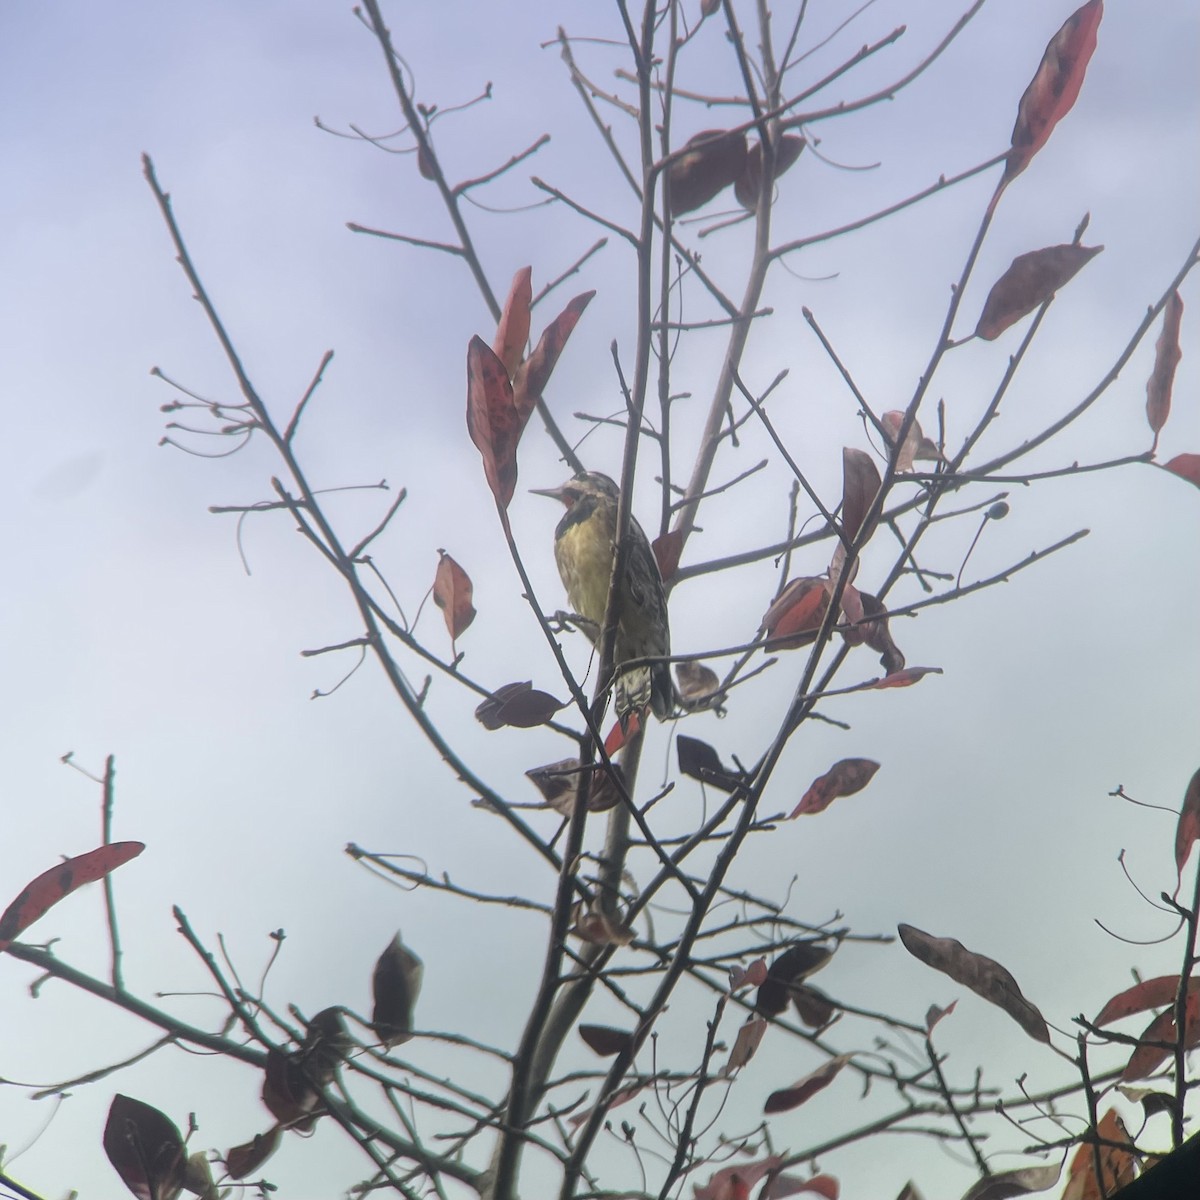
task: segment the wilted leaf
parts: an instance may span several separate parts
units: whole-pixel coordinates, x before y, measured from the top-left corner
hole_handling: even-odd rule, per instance
[[[530,331],[530,307],[532,299],[531,268],[527,266],[519,269],[514,276],[497,329],[492,349],[503,364],[510,378],[514,376],[523,357]]]
[[[636,935],[632,927],[596,908],[584,909],[580,906],[576,906],[573,925],[571,931],[583,941],[598,945],[615,945],[622,946],[632,943]]]
[[[97,881],[140,854],[145,848],[142,842],[126,841],[107,844],[87,853],[65,860],[36,877],[21,891],[0,916],[0,952],[6,950],[13,940],[63,898],[81,886]]]
[[[719,689],[719,679],[715,672],[701,663],[694,661],[676,663],[675,670],[679,695],[685,705],[694,705],[711,698]]]
[[[664,583],[668,582],[674,575],[677,570],[684,540],[683,530],[675,529],[663,534],[654,539],[651,545],[660,574]]]
[[[837,1005],[820,990],[807,983],[800,983],[791,985],[789,991],[791,1001],[799,1020],[809,1028],[822,1029],[832,1021],[837,1011]]]
[[[881,486],[881,479],[875,462],[867,452],[846,446],[843,450],[843,498],[841,516],[842,531],[846,542],[852,542],[858,536],[870,508]],[[865,544],[869,534],[862,539]]]
[[[397,933],[377,961],[373,973],[373,996],[372,1027],[386,1049],[405,1042],[412,1036],[414,1007],[420,990],[423,972],[423,962],[405,946]]]
[[[789,582],[764,615],[760,625],[770,650],[799,648],[811,644],[822,624],[829,602],[829,581],[822,577],[800,577]]]
[[[271,1046],[268,1050],[261,1096],[264,1104],[280,1124],[295,1130],[305,1132],[312,1127],[320,1101],[320,1094],[306,1076],[297,1055]]]
[[[581,772],[580,761],[576,758],[569,758],[526,771],[526,776],[533,782],[549,805],[565,816],[569,816],[573,810]],[[588,811],[596,812],[609,810],[621,801],[621,794],[610,773],[601,762],[588,768],[584,790]],[[613,762],[611,769],[623,782],[624,776],[620,764]]]
[[[1142,981],[1114,996],[1106,1003],[1092,1023],[1099,1027],[1129,1016],[1154,1009],[1162,1008],[1175,1003],[1179,987],[1179,975],[1169,975]],[[1200,978],[1191,978],[1188,985],[1189,991],[1200,991]]]
[[[942,972],[1008,1013],[1030,1036],[1043,1043],[1050,1044],[1048,1027],[1038,1008],[1024,997],[1016,980],[1003,966],[991,959],[968,950],[956,939],[935,937],[908,924],[899,924],[898,929],[902,941],[908,951],[926,964]]]
[[[768,1023],[764,1018],[751,1016],[743,1024],[738,1031],[728,1060],[721,1070],[721,1075],[727,1077],[744,1066],[750,1061],[762,1040],[767,1028]]]
[[[183,1171],[183,1187],[203,1200],[219,1200],[220,1194],[214,1183],[211,1166],[205,1151],[195,1151],[185,1159]]]
[[[646,1079],[618,1089],[605,1104],[606,1109],[610,1110],[626,1103],[635,1097],[651,1083],[652,1079]],[[578,1128],[589,1121],[595,1109],[593,1107],[571,1116],[568,1123],[574,1128]]]
[[[715,749],[706,742],[681,734],[677,739],[677,749],[679,770],[683,774],[727,792],[733,792],[741,782],[741,775],[724,767]]]
[[[784,1161],[782,1156],[773,1155],[763,1159],[722,1168],[713,1174],[706,1185],[694,1188],[694,1200],[747,1200],[749,1189],[770,1173],[779,1170]]]
[[[1102,250],[1104,246],[1086,247],[1076,244],[1061,244],[1019,255],[990,290],[974,334],[986,340],[994,340],[1002,332],[1049,299],[1077,273],[1088,261]]]
[[[239,1180],[254,1173],[268,1160],[278,1147],[282,1131],[280,1126],[276,1125],[265,1133],[256,1135],[249,1141],[231,1149],[225,1157],[226,1171],[231,1179]]]
[[[1200,454],[1184,453],[1176,456],[1164,465],[1164,469],[1171,472],[1200,488]]]
[[[1146,1119],[1162,1113],[1171,1113],[1175,1111],[1176,1101],[1174,1095],[1149,1088],[1133,1088],[1119,1084],[1116,1090],[1129,1101],[1141,1105]]]
[[[936,1005],[931,1005],[927,1011],[925,1021],[927,1032],[931,1034],[933,1030],[940,1021],[953,1012],[956,1006],[957,1001],[952,1001],[946,1008],[942,1008]]]
[[[321,1087],[328,1085],[334,1077],[337,1068],[347,1057],[354,1046],[339,1008],[335,1006],[320,1011],[309,1021],[300,1051],[300,1057],[306,1077]]]
[[[902,444],[897,452],[896,446],[899,433],[904,421],[905,413],[901,410],[892,410],[881,415],[880,422],[887,442],[891,450],[895,455],[895,470],[900,473],[911,471],[923,438],[919,423],[914,419]]]
[[[729,968],[729,988],[732,993],[745,986],[760,986],[765,980],[767,976],[767,965],[764,958],[759,957],[745,970],[735,964]]]
[[[754,210],[757,206],[762,180],[762,143],[756,140],[749,148],[742,173],[735,183],[735,198],[745,209]],[[774,175],[776,179],[783,175],[799,158],[806,143],[803,137],[792,134],[784,134],[777,142]]]
[[[453,644],[469,626],[477,615],[473,603],[473,585],[468,575],[456,561],[443,550],[438,549],[439,563],[436,571],[432,594],[435,605],[442,610],[447,628]]]
[[[1191,778],[1186,790],[1177,825],[1175,844],[1175,857],[1180,881],[1192,847],[1200,837],[1200,769]],[[4,922],[0,919],[0,930]]]
[[[523,428],[546,387],[567,340],[590,301],[595,295],[595,291],[588,291],[573,298],[545,329],[530,356],[520,366],[512,379],[515,408]]]
[[[801,1179],[788,1175],[779,1175],[770,1181],[761,1200],[782,1200],[786,1197],[806,1192],[815,1193],[827,1200],[838,1200],[840,1189],[837,1178],[824,1174],[818,1174],[805,1179]]]
[[[998,1173],[979,1180],[965,1192],[961,1200],[1005,1200],[1046,1190],[1057,1182],[1061,1171],[1059,1164],[1036,1167],[1029,1167]]]
[[[1084,1142],[1076,1150],[1068,1170],[1068,1181],[1060,1200],[1100,1200],[1104,1197],[1111,1197],[1121,1188],[1132,1181],[1136,1172],[1136,1159],[1132,1152],[1107,1145],[1099,1145],[1102,1181],[1097,1179],[1095,1170],[1096,1150],[1090,1142]],[[1110,1109],[1096,1126],[1096,1136],[1106,1141],[1130,1143],[1128,1131],[1115,1109]]]
[[[514,494],[517,480],[516,450],[525,422],[518,414],[513,397],[513,388],[504,365],[492,349],[476,335],[469,342],[467,361],[468,373],[467,423],[471,439],[480,452],[488,485],[500,510],[506,510]]]
[[[880,763],[861,758],[841,759],[825,774],[813,781],[788,819],[792,819],[802,814],[813,814],[823,811],[836,798],[852,795],[865,787],[879,768]]]
[[[635,1040],[633,1033],[606,1026],[590,1024],[582,1024],[577,1028],[580,1036],[593,1052],[602,1057],[613,1057],[630,1048],[636,1049],[642,1038]]]
[[[697,209],[716,196],[719,192],[739,179],[743,172],[747,155],[747,145],[744,133],[708,130],[697,134],[688,140],[681,155],[671,162],[666,173],[670,213],[675,216]]]
[[[492,731],[507,726],[522,728],[530,728],[545,724],[565,705],[549,694],[532,688],[531,681],[509,683],[498,689],[475,709],[475,716],[485,728]]]
[[[1175,1043],[1178,1039],[1178,1028],[1175,1018],[1175,1010],[1172,1006],[1151,1021],[1138,1039],[1143,1043],[1134,1052],[1121,1075],[1122,1081],[1127,1082],[1149,1076],[1172,1056],[1174,1050],[1150,1043]],[[1200,994],[1190,991],[1186,1001],[1184,1044],[1190,1050],[1200,1043]]]
[[[128,1096],[116,1094],[111,1103],[103,1137],[103,1146],[108,1159],[127,1187],[140,1200],[175,1200],[183,1187],[186,1155],[183,1140],[176,1125],[158,1109]]]
[[[851,1055],[843,1054],[833,1058],[789,1087],[772,1092],[765,1102],[764,1113],[768,1115],[793,1109],[800,1106],[818,1092],[828,1086],[850,1060]]]
[[[1002,187],[1019,175],[1046,142],[1057,123],[1070,110],[1078,96],[1088,63],[1096,45],[1097,31],[1103,12],[1102,0],[1090,0],[1071,15],[1049,42],[1033,79],[1022,96],[1011,138],[1011,146],[1002,181]]]
[[[795,942],[771,963],[766,981],[759,988],[755,1006],[757,1012],[768,1017],[778,1016],[785,1010],[797,986],[810,975],[824,967],[835,952],[820,941],[808,940]]]
[[[904,668],[906,659],[890,636],[887,609],[877,597],[870,593],[858,592],[862,607],[864,618],[861,623],[853,628],[865,643],[880,654],[880,661],[887,675],[894,675]],[[852,644],[858,644],[845,635],[848,631],[842,635]]]
[[[885,689],[911,686],[929,674],[942,674],[944,669],[935,667],[913,667],[899,670],[891,673],[864,686],[863,690],[881,690]]]

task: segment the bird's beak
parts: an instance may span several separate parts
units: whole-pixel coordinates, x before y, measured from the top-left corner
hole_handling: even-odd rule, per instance
[[[561,485],[557,488],[539,489],[530,489],[531,494],[542,496],[557,500],[561,503],[565,503],[563,493],[564,489]]]

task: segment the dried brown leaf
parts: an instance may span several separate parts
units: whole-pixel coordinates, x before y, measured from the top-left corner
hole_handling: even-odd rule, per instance
[[[818,1068],[787,1088],[778,1090],[769,1095],[764,1106],[764,1113],[768,1115],[791,1110],[803,1104],[814,1095],[828,1086],[850,1060],[852,1056],[847,1053],[832,1058]]]
[[[512,376],[512,385],[515,410],[522,430],[541,397],[569,337],[596,292],[589,291],[574,297],[544,330],[535,348]]]
[[[667,532],[654,539],[651,545],[660,574],[664,583],[668,582],[674,575],[677,569],[684,542],[683,530],[677,529]]]
[[[1192,847],[1200,837],[1200,770],[1197,770],[1189,782],[1178,819],[1175,842],[1175,857],[1179,880],[1180,880]]]
[[[477,335],[469,343],[467,360],[468,378],[467,423],[470,437],[482,456],[486,480],[499,508],[506,511],[514,493],[517,480],[516,450],[525,422],[518,414],[513,397],[513,388],[503,362]]]
[[[103,1147],[110,1162],[130,1191],[140,1200],[176,1200],[184,1185],[186,1152],[182,1138],[176,1125],[158,1109],[131,1097],[117,1093],[111,1102],[103,1136]]]
[[[720,1073],[723,1077],[727,1077],[747,1064],[756,1051],[766,1031],[768,1023],[763,1017],[750,1016],[741,1026],[737,1034],[727,1062],[722,1068]]]
[[[679,695],[685,705],[696,705],[713,698],[719,687],[719,679],[714,671],[696,660],[676,664],[675,670]]]
[[[249,1141],[231,1149],[225,1157],[226,1172],[232,1180],[240,1180],[255,1172],[268,1160],[278,1147],[282,1131],[280,1126],[276,1125],[265,1133],[256,1135]]]
[[[759,988],[755,1004],[755,1011],[767,1017],[775,1017],[784,1012],[801,982],[827,964],[834,952],[828,945],[816,940],[805,940],[794,943],[771,963],[767,978]]]
[[[823,811],[835,799],[854,794],[866,787],[881,765],[871,760],[860,758],[841,759],[827,772],[813,781],[797,806],[789,815],[789,820],[803,814],[813,814]]]
[[[800,577],[790,581],[764,614],[759,628],[766,638],[766,647],[771,650],[799,648],[811,644],[822,624],[829,602],[829,581],[822,577]]]
[[[510,378],[514,377],[523,357],[530,333],[532,292],[531,281],[531,267],[525,265],[515,273],[498,325],[492,349],[504,365]]]
[[[1049,1165],[1023,1168],[997,1173],[977,1181],[964,1194],[961,1200],[1006,1200],[1046,1190],[1058,1182],[1061,1171],[1061,1165]]]
[[[413,1011],[420,991],[423,973],[423,962],[402,943],[400,935],[396,934],[377,961],[373,973],[373,993],[372,1028],[387,1049],[410,1040],[413,1028]]]
[[[1200,488],[1200,454],[1184,453],[1176,456],[1164,464],[1164,468]]]
[[[436,571],[432,594],[435,605],[442,610],[445,622],[453,644],[471,624],[477,614],[473,604],[473,584],[466,572],[445,550],[438,549],[439,563]]]
[[[716,750],[706,742],[681,734],[677,739],[677,752],[680,773],[727,792],[733,792],[743,781],[740,773],[726,768],[721,762]]]
[[[1109,1145],[1099,1145],[1102,1182],[1096,1178],[1096,1149],[1091,1142],[1083,1142],[1077,1149],[1068,1169],[1068,1181],[1060,1200],[1104,1200],[1132,1181],[1136,1173],[1137,1161],[1132,1152]],[[1129,1134],[1121,1118],[1115,1109],[1110,1109],[1101,1119],[1096,1128],[1097,1137],[1107,1142],[1130,1143]]]
[[[755,210],[762,184],[762,143],[756,140],[749,148],[742,173],[735,183],[735,198],[746,209]],[[784,134],[777,142],[774,175],[777,180],[798,160],[806,143],[803,137],[792,134]]]
[[[1102,250],[1104,246],[1086,247],[1076,244],[1063,244],[1043,248],[1018,256],[990,290],[974,334],[984,340],[993,340],[1005,330],[1048,300],[1078,272],[1088,261]]]
[[[744,133],[708,129],[695,135],[685,144],[684,152],[669,164],[666,175],[668,202],[671,214],[677,216],[699,208],[741,177],[747,159],[747,145]]]
[[[530,681],[521,681],[505,685],[495,691],[475,709],[475,716],[486,729],[493,731],[506,726],[521,728],[530,728],[545,724],[565,705],[548,693],[534,689]]]

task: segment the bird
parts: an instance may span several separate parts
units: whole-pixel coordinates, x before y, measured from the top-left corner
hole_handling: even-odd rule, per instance
[[[618,582],[617,625],[614,649],[615,687],[615,711],[624,729],[632,713],[643,714],[648,706],[660,720],[669,716],[675,701],[669,666],[665,661],[622,670],[622,664],[632,659],[670,656],[670,640],[666,599],[661,574],[648,538],[636,520],[631,518],[626,536],[625,571]],[[536,494],[559,500],[568,509],[555,528],[555,560],[572,609],[582,620],[578,625],[596,647],[602,635],[615,549],[619,490],[615,482],[600,472],[581,472],[557,488],[532,490]]]

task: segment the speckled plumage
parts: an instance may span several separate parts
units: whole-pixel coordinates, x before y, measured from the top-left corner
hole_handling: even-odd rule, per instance
[[[589,472],[578,475],[558,489],[538,493],[559,498],[568,508],[555,530],[555,559],[573,611],[584,619],[580,626],[594,644],[598,644],[606,611],[613,558],[619,493],[616,484],[604,474]],[[651,546],[639,524],[631,519],[628,535],[626,569],[619,583],[619,613],[614,654],[616,667],[629,659],[670,654],[670,643],[666,601],[662,581]],[[660,719],[668,716],[673,705],[673,690],[668,663],[659,663],[619,672],[615,687],[615,710],[623,723],[631,712],[642,712],[649,706]]]

